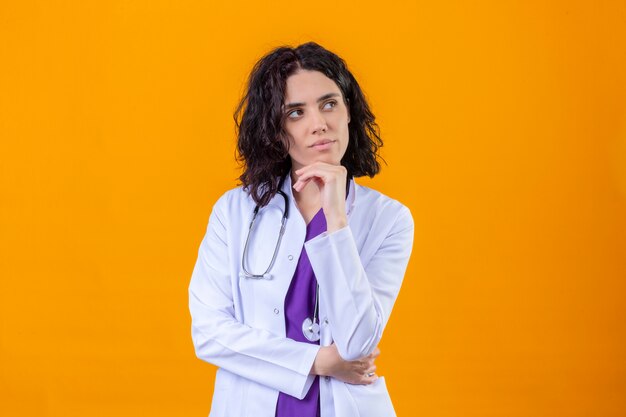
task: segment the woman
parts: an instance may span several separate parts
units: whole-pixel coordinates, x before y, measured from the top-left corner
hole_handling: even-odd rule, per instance
[[[238,150],[244,169],[240,179],[243,185],[227,192],[215,203],[188,288],[193,340],[197,357],[218,366],[210,416],[311,417],[394,416],[384,379],[376,376],[374,362],[379,352],[377,348],[401,285],[412,247],[413,223],[409,210],[398,202],[354,182],[353,177],[378,174],[377,150],[382,145],[375,120],[359,86],[341,58],[312,42],[295,48],[281,47],[269,53],[256,64],[249,78],[247,90],[235,114],[238,131]]]

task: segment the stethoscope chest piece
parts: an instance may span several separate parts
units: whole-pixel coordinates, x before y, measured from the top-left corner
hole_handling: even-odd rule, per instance
[[[313,321],[311,318],[307,317],[303,322],[302,327],[302,332],[306,339],[312,342],[320,341],[320,327],[318,323]]]
[[[308,340],[312,342],[316,342],[320,340],[320,328],[318,316],[319,312],[319,286],[320,285],[316,284],[315,299],[315,305],[314,307],[313,318],[307,317],[303,322],[302,326],[302,330],[304,337]]]

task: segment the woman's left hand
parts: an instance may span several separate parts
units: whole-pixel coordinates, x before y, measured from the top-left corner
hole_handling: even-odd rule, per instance
[[[369,385],[377,380],[375,360],[380,354],[380,350],[377,346],[374,351],[368,355],[352,361],[345,361],[339,354],[336,346],[334,343],[329,346],[322,346],[318,352],[311,369],[310,373],[314,375],[329,376],[350,384]]]
[[[322,162],[317,162],[294,171],[298,177],[297,181],[293,184],[293,188],[299,192],[311,181],[318,186],[320,193],[321,203],[327,222],[327,231],[330,232],[343,228],[347,225],[347,219],[345,206],[346,194],[347,171],[345,167],[341,165],[333,165]]]

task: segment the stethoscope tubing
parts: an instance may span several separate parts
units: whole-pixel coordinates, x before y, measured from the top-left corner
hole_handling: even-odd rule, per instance
[[[289,197],[280,189],[284,179],[280,181],[278,193],[284,198],[284,210],[281,222],[281,227],[277,241],[270,263],[263,274],[255,274],[249,271],[246,267],[246,260],[248,256],[248,250],[250,237],[260,208],[258,204],[255,207],[245,242],[242,257],[242,265],[243,277],[251,279],[271,279],[269,272],[274,265],[286,226],[286,224],[289,214]],[[320,340],[320,331],[318,322],[319,308],[319,284],[316,283],[315,304],[314,311],[312,319],[307,317],[303,323],[302,329],[304,337],[311,342],[315,342]]]
[[[281,221],[281,227],[277,241],[270,263],[263,274],[255,274],[248,271],[245,264],[248,254],[248,249],[250,237],[256,220],[259,209],[257,204],[254,210],[253,215],[250,223],[244,247],[244,251],[242,255],[242,268],[244,277],[254,279],[268,279],[272,277],[268,274],[275,262],[285,229],[289,213],[289,198],[280,188],[277,193],[283,196],[285,207]]]

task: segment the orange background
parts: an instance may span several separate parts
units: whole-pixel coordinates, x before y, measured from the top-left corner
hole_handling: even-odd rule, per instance
[[[377,179],[361,181],[409,205],[416,223],[415,247],[402,290],[384,337],[379,363],[400,416],[625,416],[626,408],[626,3],[622,1],[313,2],[109,1],[56,1],[2,1],[0,15],[0,416],[207,416],[215,368],[195,358],[191,342],[186,290],[212,204],[221,193],[236,184],[232,114],[250,68],[260,56],[275,46],[315,40],[345,58],[366,92],[381,126],[388,165]]]

